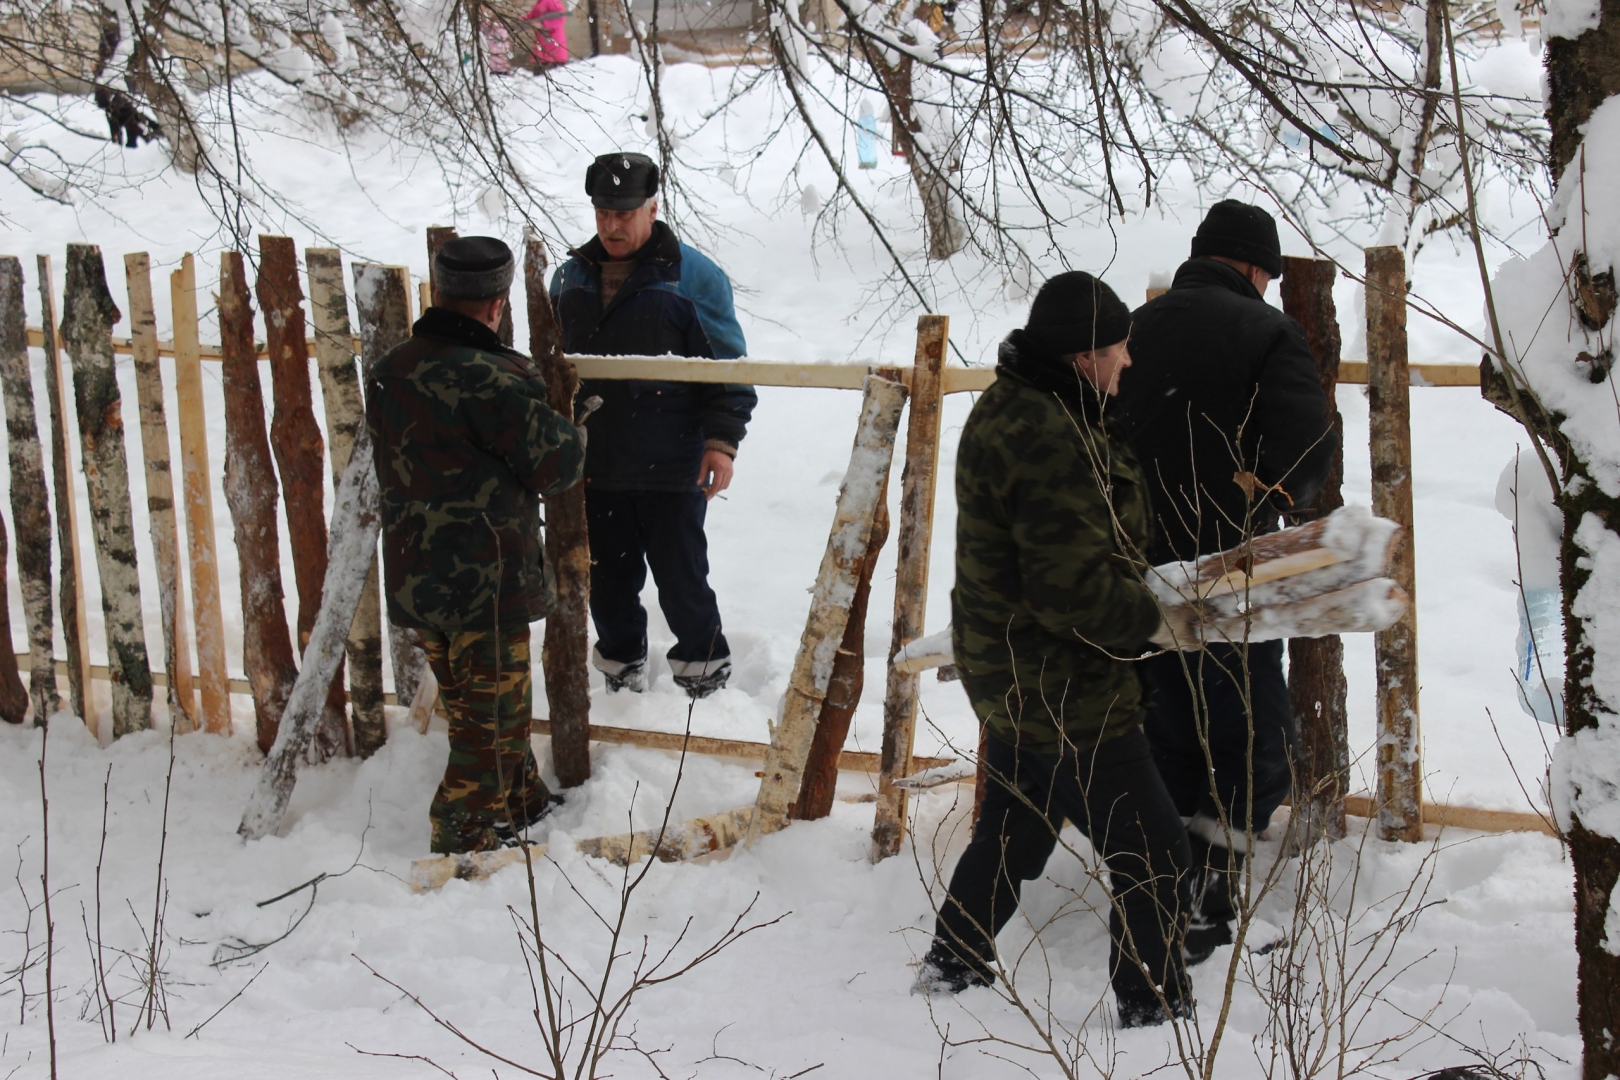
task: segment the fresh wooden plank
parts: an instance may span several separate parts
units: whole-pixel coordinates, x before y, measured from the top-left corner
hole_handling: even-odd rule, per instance
[[[17,566],[33,667],[28,684],[36,723],[43,723],[59,705],[54,665],[48,662],[53,654],[53,623],[51,547],[51,526],[48,496],[27,345],[23,274],[19,259],[0,256],[0,384],[3,388],[10,474],[10,498],[17,543]]]
[[[945,357],[947,349],[949,321],[945,316],[926,315],[919,318],[907,428],[906,458],[902,481],[891,658],[907,643],[924,634],[937,474]],[[889,664],[884,701],[883,763],[874,823],[871,854],[874,862],[899,853],[906,826],[907,792],[894,783],[912,772],[919,675]]]
[[[1558,836],[1557,830],[1548,818],[1540,814],[1469,807],[1426,802],[1422,808],[1424,824],[1498,834],[1516,832],[1538,833],[1550,836]],[[1378,818],[1376,798],[1368,795],[1350,795],[1345,798],[1346,811],[1350,814],[1370,820]]]
[[[186,509],[188,554],[191,577],[201,719],[205,731],[228,736],[232,729],[229,680],[226,657],[209,464],[206,409],[203,396],[194,257],[188,253],[170,277],[172,314],[176,337],[175,368],[182,485]]]
[[[79,542],[78,508],[74,487],[70,441],[67,434],[66,392],[61,362],[51,261],[49,255],[38,255],[37,268],[44,325],[39,341],[45,355],[45,370],[52,439],[52,481],[56,512],[60,570],[58,603],[62,613],[64,644],[67,656],[70,709],[82,719],[91,733],[99,737],[99,713],[90,691],[87,614],[83,588],[83,564]]]
[[[116,737],[151,727],[152,679],[145,637],[121,403],[110,339],[111,328],[121,317],[108,289],[100,248],[94,245],[68,245],[61,334],[73,365],[75,402],[94,544],[101,586],[106,645],[111,673],[112,735]]]
[[[169,438],[156,333],[156,320],[147,253],[126,254],[125,261],[147,496],[148,525],[156,560],[166,670],[172,674],[166,687],[171,719],[179,732],[196,730],[189,629],[185,614],[185,587],[179,564],[178,539]]]

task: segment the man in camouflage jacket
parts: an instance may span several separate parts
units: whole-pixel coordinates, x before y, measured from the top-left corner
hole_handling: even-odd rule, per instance
[[[484,851],[510,842],[558,801],[542,782],[529,741],[532,700],[529,624],[546,616],[555,600],[541,546],[539,499],[579,482],[585,447],[573,424],[547,406],[547,387],[531,360],[502,345],[496,332],[513,272],[513,254],[499,239],[472,237],[447,242],[433,261],[434,303],[414,326],[412,338],[380,358],[366,377],[367,412],[380,482],[386,603],[392,623],[418,629],[450,720],[448,766],[430,808],[434,853]]]

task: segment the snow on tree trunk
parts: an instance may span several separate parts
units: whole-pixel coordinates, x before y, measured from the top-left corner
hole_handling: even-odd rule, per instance
[[[265,429],[265,412],[253,333],[253,314],[241,254],[227,251],[221,259],[219,304],[226,438],[224,491],[233,522],[239,562],[243,615],[243,664],[254,702],[257,741],[261,751],[270,751],[297,674],[283,600],[277,507],[278,489]]]
[[[324,443],[314,416],[306,329],[294,242],[286,237],[260,236],[260,271],[255,288],[265,321],[272,382],[273,410],[270,434],[281,482],[298,596],[297,631],[299,649],[306,646],[317,615],[326,568],[327,535],[324,502]],[[340,673],[329,687],[326,709],[308,746],[314,762],[345,754],[349,743]]]
[[[10,498],[16,535],[19,581],[28,629],[30,665],[29,691],[36,724],[42,724],[59,705],[52,641],[53,619],[51,593],[51,527],[47,491],[27,347],[23,276],[20,261],[13,257],[0,258],[0,384],[3,388],[7,430],[10,474]]]
[[[88,636],[78,541],[77,507],[73,488],[65,400],[50,256],[38,255],[37,260],[52,444],[52,480],[60,555],[59,606],[62,612],[64,641],[67,657],[70,708],[79,716],[94,735],[99,731],[93,699],[89,697]]]
[[[946,108],[932,103],[919,106],[917,82],[923,83],[923,89],[938,91],[949,97],[949,80],[935,77],[926,68],[919,78],[912,56],[900,56],[894,64],[889,63],[871,43],[862,39],[862,48],[867,52],[869,61],[881,77],[891,110],[896,147],[906,158],[923,203],[929,258],[943,261],[963,248],[966,233],[956,208],[949,181],[953,137]]]
[[[76,411],[101,585],[111,689],[113,737],[151,727],[152,679],[146,645],[119,388],[116,379],[110,328],[122,317],[109,294],[99,246],[75,244],[68,247],[61,334],[72,360]]]
[[[237,832],[247,840],[258,839],[276,830],[282,821],[296,781],[297,768],[325,708],[327,691],[343,659],[354,617],[374,565],[380,529],[379,489],[369,436],[362,427],[335,493],[326,572],[318,614],[274,744],[270,749]]]
[[[167,697],[172,721],[181,732],[195,729],[189,634],[184,616],[185,595],[184,580],[179,570],[178,541],[170,451],[148,257],[144,252],[124,256],[131,311],[130,318],[146,483],[148,524],[156,559],[167,679]]]
[[[879,493],[884,489],[906,393],[904,385],[874,376],[867,377],[852,457],[839,493],[832,530],[813,590],[809,616],[772,735],[748,832],[748,843],[786,826],[791,808],[798,795],[819,714],[830,682],[838,646],[842,639],[857,586],[861,563],[868,546]]]
[[[562,787],[578,786],[590,778],[588,632],[590,558],[583,483],[546,498],[546,555],[554,576],[557,602],[546,623],[542,649],[542,664],[551,723],[551,742],[554,767]],[[526,235],[524,273],[530,332],[530,352],[548,383],[548,404],[562,415],[572,418],[579,380],[575,367],[564,359],[560,333],[545,285],[546,256],[538,236]]]
[[[879,785],[870,853],[874,862],[899,853],[906,826],[907,792],[893,783],[911,774],[919,674],[902,670],[891,661],[906,643],[924,634],[943,393],[943,371],[950,322],[946,316],[926,315],[919,318],[912,377],[898,535],[893,632],[884,701],[884,728]]]
[[[343,477],[356,442],[363,437],[365,426],[364,404],[357,372],[340,252],[336,249],[306,249],[318,367],[321,383],[334,485]],[[353,752],[367,757],[382,746],[386,736],[382,683],[380,593],[375,553],[350,627],[346,644]]]

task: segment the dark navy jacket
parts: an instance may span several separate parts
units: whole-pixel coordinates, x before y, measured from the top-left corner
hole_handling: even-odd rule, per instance
[[[593,355],[674,355],[725,360],[744,356],[747,347],[734,313],[731,282],[713,260],[677,240],[667,225],[657,221],[652,238],[636,257],[639,263],[604,312],[600,303],[600,265],[607,255],[596,237],[575,251],[554,276],[549,289],[567,353]],[[751,385],[634,380],[587,381],[581,384],[578,401],[598,394],[604,403],[590,418],[584,482],[598,490],[695,491],[705,443],[737,448],[758,399]]]

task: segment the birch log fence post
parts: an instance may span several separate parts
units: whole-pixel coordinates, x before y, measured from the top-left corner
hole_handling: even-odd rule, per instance
[[[327,561],[327,533],[324,500],[324,443],[314,415],[302,290],[298,278],[296,247],[290,237],[260,236],[260,263],[256,291],[266,327],[273,400],[270,440],[280,475],[298,598],[296,649],[301,652],[307,645],[319,609]],[[349,746],[340,666],[329,688],[326,707],[308,745],[313,760],[322,761],[344,754]]]
[[[948,339],[949,317],[928,314],[919,318],[910,399],[897,552],[897,570],[893,629],[884,705],[884,737],[871,854],[874,862],[899,853],[906,826],[907,792],[894,783],[911,773],[920,674],[900,671],[891,660],[904,644],[924,634],[943,391],[943,368]]]
[[[907,392],[903,384],[869,375],[865,380],[861,414],[851,458],[839,495],[832,529],[812,594],[810,611],[766,757],[760,787],[748,831],[747,844],[784,827],[800,791],[818,718],[827,694],[837,652],[845,631],[861,565],[869,546],[877,502],[892,461],[896,435]]]
[[[253,315],[242,257],[238,252],[225,252],[220,262],[219,312],[226,434],[224,491],[233,522],[238,557],[243,614],[243,666],[253,696],[258,746],[267,754],[272,746],[297,674],[286,616],[281,578],[277,501],[278,489],[265,428],[265,412],[254,337]]]
[[[19,259],[0,256],[0,384],[3,388],[7,430],[11,504],[16,535],[19,582],[28,630],[30,665],[29,692],[36,724],[44,724],[59,704],[54,658],[51,547],[51,527],[48,496],[28,354],[23,274]]]
[[[92,691],[89,670],[87,613],[83,590],[81,550],[78,544],[78,511],[72,476],[72,467],[65,401],[65,386],[62,374],[51,261],[49,255],[38,255],[37,266],[42,312],[42,328],[47,392],[52,432],[52,480],[55,499],[60,568],[59,605],[62,613],[64,644],[67,657],[70,708],[80,717],[93,735],[99,736],[99,718]]]
[[[26,718],[30,702],[29,692],[22,682],[12,639],[6,572],[9,545],[3,520],[0,517],[0,628],[4,633],[4,639],[0,644],[0,684],[0,720],[13,724],[22,724]]]
[[[73,364],[76,411],[94,542],[100,578],[111,693],[112,733],[114,737],[150,728],[153,685],[145,637],[120,395],[115,373],[111,329],[121,316],[108,290],[100,248],[94,245],[68,245],[61,333]]]
[[[1388,574],[1410,599],[1405,614],[1392,627],[1375,635],[1377,687],[1377,808],[1380,839],[1422,841],[1423,835],[1419,701],[1408,356],[1406,329],[1405,255],[1400,247],[1374,247],[1366,250],[1366,308],[1369,415],[1373,512],[1401,526]]]
[[[353,451],[365,432],[364,404],[358,376],[340,253],[337,249],[309,248],[306,253],[318,367],[325,411],[334,488],[342,481]],[[386,738],[382,676],[380,592],[375,551],[346,638],[353,751],[364,758],[380,749]]]
[[[219,580],[208,448],[206,411],[203,395],[194,256],[188,253],[170,278],[175,357],[177,417],[179,433],[183,495],[185,502],[201,718],[204,730],[212,734],[231,735],[232,719]]]
[[[579,786],[591,777],[589,750],[588,617],[590,559],[583,483],[545,499],[546,530],[544,541],[555,578],[557,605],[546,621],[542,647],[542,668],[551,723],[551,744],[554,768],[562,787]],[[546,256],[541,239],[532,232],[525,236],[524,275],[530,335],[530,352],[547,383],[549,406],[572,420],[579,379],[575,367],[564,358],[560,332],[545,284]]]
[[[360,325],[362,374],[367,373],[387,351],[409,339],[411,328],[408,271],[403,267],[363,263],[354,265],[355,293]],[[409,705],[413,700],[427,662],[415,629],[399,627],[388,621],[388,632],[393,666],[396,701]]]
[[[130,308],[131,346],[136,374],[138,402],[146,482],[148,524],[156,560],[167,677],[167,696],[172,722],[180,733],[196,729],[190,650],[190,637],[185,617],[185,585],[179,566],[178,541],[169,436],[167,424],[148,254],[136,253],[124,256]]]
[[[1294,834],[1308,844],[1323,835],[1339,839],[1346,835],[1345,803],[1349,777],[1347,686],[1343,668],[1344,644],[1338,634],[1314,638],[1296,638],[1289,641],[1289,690],[1294,714],[1300,724],[1300,743],[1292,801],[1293,813],[1302,826]],[[1340,442],[1327,478],[1311,510],[1288,516],[1290,525],[1322,518],[1344,504],[1341,489],[1343,473],[1343,420],[1335,402],[1341,343],[1332,291],[1338,268],[1333,261],[1289,257],[1281,284],[1283,310],[1301,323],[1317,364],[1333,432]]]

